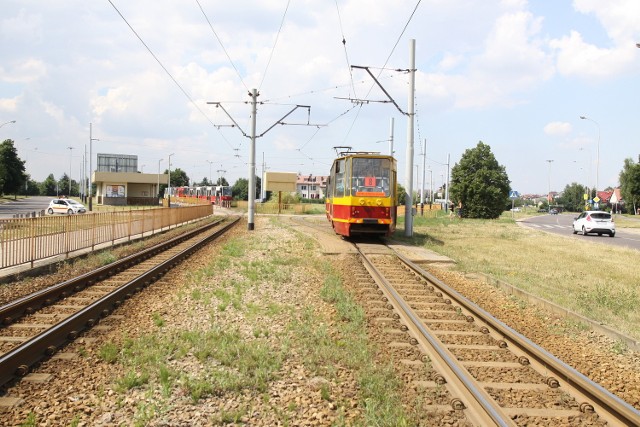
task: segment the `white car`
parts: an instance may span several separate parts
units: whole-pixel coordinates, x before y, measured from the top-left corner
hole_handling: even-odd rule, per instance
[[[80,203],[70,199],[52,199],[47,210],[48,214],[60,213],[65,214],[69,214],[86,213],[86,207]]]
[[[607,234],[611,237],[615,237],[615,223],[610,213],[602,211],[585,211],[575,218],[573,224],[573,234],[580,232],[585,236],[590,233],[596,233],[600,236]]]

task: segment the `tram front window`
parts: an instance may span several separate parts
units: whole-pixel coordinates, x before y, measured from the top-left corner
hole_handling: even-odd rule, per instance
[[[379,158],[354,158],[352,164],[352,184],[351,182],[352,195],[359,196],[365,196],[388,197],[390,194],[390,171],[391,163],[389,159]]]

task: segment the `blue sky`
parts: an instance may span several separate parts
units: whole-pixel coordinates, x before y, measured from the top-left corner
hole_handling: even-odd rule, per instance
[[[490,146],[498,162],[506,168],[513,189],[526,194],[561,190],[573,181],[602,188],[616,185],[625,158],[640,156],[640,48],[640,3],[636,0],[538,0],[447,0],[333,0],[248,0],[231,3],[218,0],[169,1],[165,0],[126,2],[121,0],[46,2],[31,0],[6,0],[0,20],[0,124],[16,120],[0,127],[0,139],[13,138],[32,178],[42,180],[51,172],[58,178],[71,170],[72,179],[79,179],[85,150],[89,150],[89,123],[93,123],[93,165],[96,153],[137,154],[144,173],[165,169],[171,152],[172,168],[180,167],[194,180],[223,175],[231,182],[248,175],[250,140],[241,133],[250,133],[249,90],[258,88],[257,134],[262,134],[297,105],[310,106],[297,109],[256,141],[257,173],[261,172],[263,155],[267,170],[326,175],[337,146],[352,146],[355,150],[386,151],[390,119],[394,117],[394,146],[403,185],[407,175],[407,118],[390,103],[351,103],[348,98],[379,100],[386,98],[365,72],[349,66],[368,66],[404,112],[408,107],[408,75],[394,70],[409,68],[409,39],[416,40],[415,133],[415,163],[422,177],[421,147],[427,142],[427,166],[436,188],[445,180],[447,155],[455,165],[463,153],[481,141]],[[208,102],[220,102],[242,129],[231,127],[229,117]],[[149,49],[137,38],[127,21]]]

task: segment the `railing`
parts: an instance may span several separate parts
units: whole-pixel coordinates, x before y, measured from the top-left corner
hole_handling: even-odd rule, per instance
[[[213,211],[211,205],[200,205],[177,208],[157,208],[74,215],[11,219],[0,219],[0,271],[4,268],[27,264],[32,268],[36,261],[58,256],[68,257],[75,252],[86,250],[93,250],[99,247],[109,246],[127,240],[131,240],[132,236],[158,232],[176,225],[211,215]]]

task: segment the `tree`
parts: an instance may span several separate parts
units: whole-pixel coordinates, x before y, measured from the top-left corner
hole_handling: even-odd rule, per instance
[[[622,198],[625,202],[625,206],[633,208],[633,212],[636,213],[638,208],[637,207],[640,202],[640,164],[635,162],[630,158],[626,158],[624,162],[623,170],[620,172],[619,179]]]
[[[245,178],[239,178],[233,186],[232,188],[232,192],[234,199],[239,200],[248,200],[248,180]]]
[[[176,187],[189,186],[189,178],[184,170],[179,169],[181,168],[177,168],[171,171],[170,178],[170,183],[172,188]],[[168,168],[167,170],[166,168],[164,174],[169,174]]]
[[[24,188],[27,177],[25,170],[24,161],[19,158],[13,140],[7,138],[0,146],[0,194],[14,194],[14,198],[16,198],[19,191]]]
[[[57,184],[53,174],[49,174],[49,175],[40,185],[40,194],[48,196],[56,196],[57,192]]]
[[[557,203],[563,205],[566,210],[576,212],[581,212],[584,208],[585,203],[584,196],[586,190],[583,186],[575,182],[571,184],[566,186],[562,193],[562,196],[557,199]]]
[[[495,158],[489,146],[480,141],[475,148],[466,150],[459,163],[452,168],[452,174],[449,192],[450,198],[456,205],[461,204],[463,217],[475,218],[494,219],[499,217],[508,201],[510,183],[504,166],[500,165]]]
[[[216,182],[215,186],[216,185],[221,186],[229,186],[229,184],[225,177],[220,177]]]
[[[237,200],[248,200],[248,193],[249,183],[246,178],[239,178],[236,182],[232,187],[233,198]],[[256,193],[254,196],[255,199],[259,198],[260,194],[260,189],[261,181],[256,175]]]

